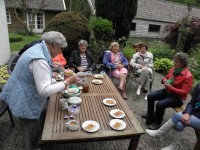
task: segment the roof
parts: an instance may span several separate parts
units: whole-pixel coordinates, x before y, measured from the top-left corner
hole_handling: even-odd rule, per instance
[[[135,19],[144,19],[157,21],[170,22],[177,22],[177,21],[182,19],[187,13],[187,6],[185,5],[172,2],[163,0],[138,0],[138,6],[137,13],[135,17]],[[193,16],[200,17],[200,9],[197,8],[193,8],[190,16]]]
[[[60,11],[65,11],[66,9],[65,5],[64,0],[46,0],[46,6],[41,10],[45,10]],[[27,6],[28,4],[29,8],[37,8],[37,7],[41,0],[26,0],[27,2]],[[5,3],[6,7],[12,6],[7,2],[10,0],[5,0]]]

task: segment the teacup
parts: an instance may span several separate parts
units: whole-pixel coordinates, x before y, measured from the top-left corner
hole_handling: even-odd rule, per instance
[[[60,107],[60,109],[64,110],[68,109],[68,100],[66,99],[60,99],[59,103]]]
[[[66,122],[66,125],[69,130],[77,130],[78,128],[78,121],[74,120],[70,120],[67,124]]]

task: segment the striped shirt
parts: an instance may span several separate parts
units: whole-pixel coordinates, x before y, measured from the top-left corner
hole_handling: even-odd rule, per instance
[[[81,68],[86,69],[87,69],[88,64],[86,55],[85,54],[81,54]]]

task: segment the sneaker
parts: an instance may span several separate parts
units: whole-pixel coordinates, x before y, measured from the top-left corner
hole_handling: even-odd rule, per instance
[[[144,98],[145,101],[147,101],[147,94]]]

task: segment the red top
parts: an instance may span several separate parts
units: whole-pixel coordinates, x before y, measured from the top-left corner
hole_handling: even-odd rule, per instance
[[[62,53],[58,54],[56,57],[52,58],[52,61],[55,62],[60,62],[62,66],[62,67],[66,67],[64,66],[68,63],[67,62]]]
[[[175,76],[174,77],[173,72],[175,68],[171,68],[165,78],[162,79],[161,83],[164,83],[164,81],[169,79],[174,78],[174,81],[171,87],[167,88],[167,91],[176,95],[179,97],[181,97],[182,100],[186,100],[187,96],[190,91],[192,87],[193,81],[193,77],[191,73],[188,69],[187,66],[185,69],[181,71],[181,73]]]

